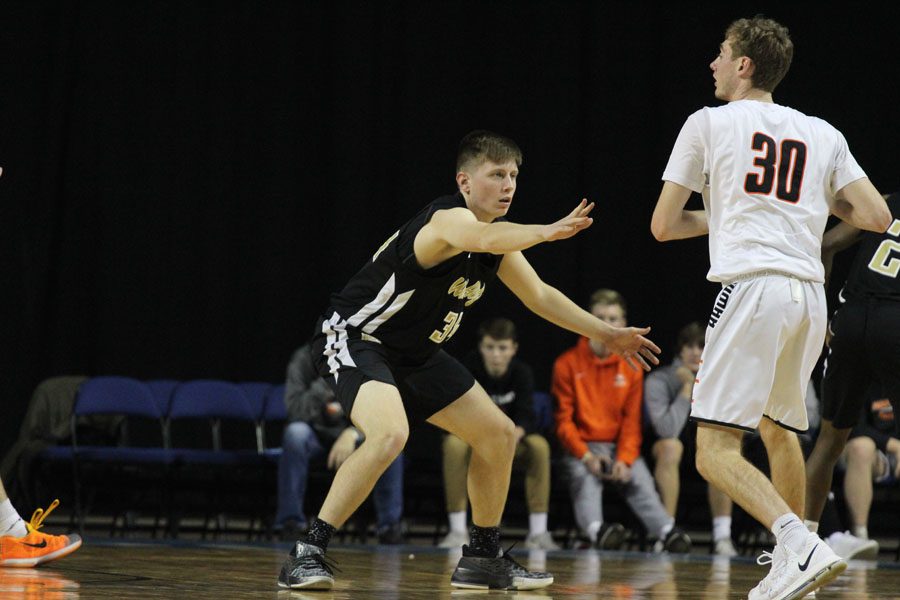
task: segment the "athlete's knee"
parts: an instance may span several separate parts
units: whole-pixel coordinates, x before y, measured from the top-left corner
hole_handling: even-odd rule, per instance
[[[512,420],[504,414],[500,413],[494,417],[494,421],[491,426],[482,429],[482,434],[477,439],[473,440],[472,446],[474,450],[481,452],[500,453],[511,456],[514,454],[516,441],[515,425]]]
[[[288,424],[285,428],[282,440],[282,448],[285,453],[294,454],[305,452],[310,438],[316,434],[306,422],[298,421]]]
[[[683,444],[678,438],[665,438],[659,440],[654,444],[653,449],[654,457],[658,465],[675,466],[679,466],[683,453]]]
[[[366,443],[371,444],[383,461],[389,464],[401,453],[408,439],[408,428],[401,425],[397,425],[372,432],[366,438]]]
[[[865,436],[861,436],[852,439],[847,442],[846,449],[847,453],[848,467],[858,465],[864,468],[869,468],[874,461],[876,448],[874,441],[870,438]]]
[[[548,442],[542,435],[535,433],[523,436],[521,443],[525,445],[528,455],[531,460],[540,460],[545,459],[549,460],[550,454],[550,447]]]

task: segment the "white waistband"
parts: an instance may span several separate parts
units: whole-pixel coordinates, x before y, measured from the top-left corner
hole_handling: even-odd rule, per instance
[[[739,281],[743,281],[768,276],[780,276],[804,282],[812,283],[812,280],[803,279],[793,274],[776,270],[761,270],[737,276],[725,282],[722,282],[723,287]]]

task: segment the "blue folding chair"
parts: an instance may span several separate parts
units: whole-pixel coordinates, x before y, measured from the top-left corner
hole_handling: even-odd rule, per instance
[[[150,391],[164,417],[167,417],[172,394],[175,388],[179,385],[180,381],[169,379],[152,379],[144,382]]]
[[[179,460],[190,462],[200,462],[221,464],[240,462],[249,456],[259,455],[261,448],[257,443],[258,437],[255,432],[259,414],[253,407],[244,390],[235,383],[218,380],[192,380],[180,384],[174,390],[169,410],[169,422],[171,428],[178,421],[186,419],[207,420],[210,426],[211,440],[210,448],[198,449],[183,447],[173,448]],[[238,440],[236,449],[223,447],[222,427],[223,419],[244,424],[242,440]],[[253,445],[247,442],[253,440]]]
[[[263,453],[267,461],[277,462],[282,452],[280,443],[283,431],[288,419],[285,401],[285,383],[271,387],[266,397],[262,419],[264,435],[263,440]]]
[[[241,382],[237,384],[244,391],[253,411],[257,425],[256,429],[257,435],[257,447],[261,453],[264,448],[264,443],[263,420],[266,399],[269,392],[273,385],[266,382]]]
[[[210,519],[215,516],[217,533],[226,529],[224,506],[235,507],[243,499],[250,499],[260,486],[264,462],[258,429],[261,410],[254,410],[253,404],[242,387],[234,382],[207,379],[183,382],[174,389],[169,410],[169,427],[178,469],[177,487],[179,492],[187,492],[183,497],[186,503],[197,494],[205,498],[203,503],[204,519],[202,535],[206,536]],[[170,521],[170,534],[177,535],[179,518],[172,514]],[[190,447],[189,442],[195,446],[197,440],[208,440],[206,447]],[[189,437],[177,437],[184,427],[188,428]]]
[[[89,379],[82,383],[76,397],[71,421],[74,486],[79,527],[82,532],[87,511],[82,501],[82,485],[87,479],[86,474],[89,469],[101,472],[100,482],[112,481],[121,489],[130,483],[122,479],[126,469],[133,473],[135,466],[142,471],[140,477],[131,477],[131,483],[138,485],[154,465],[161,467],[164,480],[174,457],[166,446],[166,439],[164,415],[148,387],[142,382],[132,378],[117,376],[103,376]],[[155,444],[149,447],[119,446],[87,446],[79,444],[76,423],[79,417],[90,415],[120,415],[150,420],[155,423]],[[117,476],[109,476],[107,472],[115,472]],[[117,519],[114,515],[113,527]],[[157,513],[156,523],[160,520]]]

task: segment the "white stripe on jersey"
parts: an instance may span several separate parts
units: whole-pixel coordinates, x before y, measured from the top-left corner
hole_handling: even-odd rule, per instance
[[[414,289],[398,295],[387,309],[374,319],[367,324],[363,329],[364,334],[371,334],[375,332],[380,325],[381,325],[401,309],[407,303],[416,290]]]
[[[395,276],[393,273],[373,300],[368,303],[349,319],[347,323],[354,327],[358,327],[362,323],[368,318],[379,310],[386,304],[393,294],[395,290]]]
[[[347,366],[356,367],[355,363],[350,355],[347,342],[346,323],[336,311],[328,321],[323,322],[322,331],[327,337],[325,348],[323,353],[327,360],[330,372],[335,378],[336,383],[338,379],[338,371],[341,366]]]

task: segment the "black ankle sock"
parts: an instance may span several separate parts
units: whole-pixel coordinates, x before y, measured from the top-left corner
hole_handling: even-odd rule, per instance
[[[326,550],[331,539],[336,530],[336,528],[317,517],[313,520],[306,537],[306,542],[314,545]]]
[[[497,557],[500,553],[500,532],[499,527],[480,527],[473,524],[471,528],[469,549],[472,555],[483,557]]]

